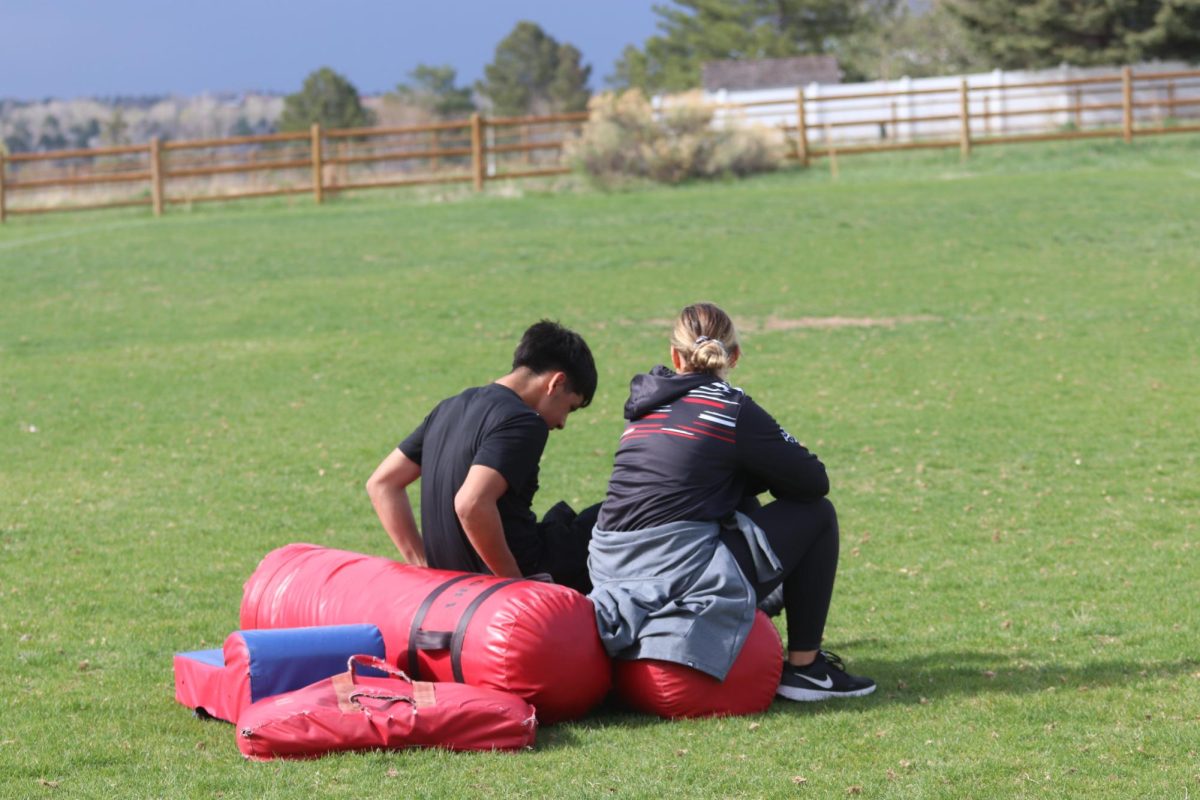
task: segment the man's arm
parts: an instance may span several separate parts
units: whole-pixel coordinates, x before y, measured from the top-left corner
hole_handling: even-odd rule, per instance
[[[421,477],[421,466],[407,457],[401,450],[395,449],[384,459],[367,481],[366,488],[381,523],[407,563],[419,566],[426,566],[426,558],[422,539],[418,529],[407,492],[407,487]]]
[[[496,576],[516,578],[522,577],[519,567],[507,544],[497,503],[499,499],[508,489],[508,483],[499,471],[476,463],[471,467],[463,484],[455,495],[454,505],[457,516],[468,539],[481,559]]]

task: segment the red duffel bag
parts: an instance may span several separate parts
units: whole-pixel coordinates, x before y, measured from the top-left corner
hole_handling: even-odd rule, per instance
[[[765,613],[757,610],[751,631],[724,681],[681,664],[652,659],[615,661],[615,693],[622,702],[633,709],[667,718],[680,718],[737,715],[761,713],[771,705],[782,674],[784,652],[779,633]]]
[[[372,656],[360,655],[350,657],[347,671],[297,690],[261,700],[244,709],[237,720],[237,744],[247,759],[310,758],[337,751],[421,747],[439,747],[454,750],[514,750],[533,746],[537,725],[534,707],[511,693],[454,683],[411,682],[403,672]],[[367,677],[356,673],[356,665],[381,670],[394,677]]]
[[[602,700],[611,686],[611,663],[598,637],[593,606],[586,597],[566,587],[534,581],[414,567],[383,558],[304,544],[292,544],[269,553],[246,583],[239,622],[243,629],[370,623],[380,627],[389,661],[401,667],[415,680],[452,681],[512,692],[536,706],[543,723],[579,718]]]

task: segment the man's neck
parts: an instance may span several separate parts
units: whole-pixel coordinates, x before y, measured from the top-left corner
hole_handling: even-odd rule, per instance
[[[536,408],[537,399],[544,388],[541,384],[544,380],[544,376],[534,373],[526,367],[521,367],[500,378],[496,379],[494,383],[504,386],[518,395],[522,401],[531,408]]]

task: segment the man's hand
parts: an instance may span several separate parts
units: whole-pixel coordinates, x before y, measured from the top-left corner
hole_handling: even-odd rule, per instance
[[[397,448],[379,465],[366,483],[366,488],[381,523],[407,563],[418,566],[427,566],[423,542],[418,529],[407,492],[407,487],[421,477],[421,466],[410,459]]]
[[[499,472],[492,468],[478,464],[471,467],[462,486],[456,494],[454,502],[455,511],[468,539],[481,559],[496,576],[518,578],[522,574],[507,544],[497,503],[499,499],[508,489],[508,483]]]

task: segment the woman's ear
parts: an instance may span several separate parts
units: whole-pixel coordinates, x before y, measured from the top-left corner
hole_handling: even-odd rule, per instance
[[[684,366],[682,356],[678,350],[673,345],[670,350],[671,361],[676,372],[681,372]]]
[[[731,369],[735,367],[740,359],[741,355],[740,347],[736,348],[730,353],[729,368]]]

